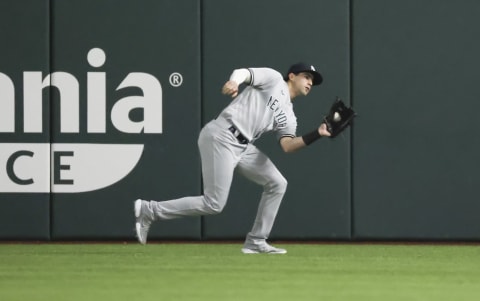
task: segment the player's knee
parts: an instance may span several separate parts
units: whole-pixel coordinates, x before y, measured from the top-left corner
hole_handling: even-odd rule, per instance
[[[280,192],[285,193],[287,189],[288,183],[288,182],[283,176],[280,181],[278,183],[278,187],[279,191],[282,191]]]
[[[281,194],[285,193],[288,185],[288,181],[281,175],[278,175],[270,184],[270,189],[276,193],[280,193]]]
[[[205,196],[204,203],[204,209],[207,214],[212,214],[210,215],[218,214],[222,212],[224,207],[225,201],[222,202],[214,198]]]
[[[218,214],[222,212],[223,211],[223,207],[213,206],[207,206],[207,212],[212,215]]]

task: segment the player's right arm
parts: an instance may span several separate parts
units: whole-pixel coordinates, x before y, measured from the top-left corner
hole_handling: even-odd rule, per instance
[[[237,96],[238,94],[238,89],[239,85],[243,83],[250,84],[251,82],[252,76],[249,70],[244,68],[240,69],[238,69],[234,70],[230,77],[230,78],[224,85],[222,89],[222,93],[225,95],[229,95],[233,97],[233,98]]]

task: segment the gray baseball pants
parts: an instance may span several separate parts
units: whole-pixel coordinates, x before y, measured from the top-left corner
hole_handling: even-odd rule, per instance
[[[248,234],[245,242],[245,246],[254,245],[259,245],[265,242],[270,233],[281,202],[286,190],[287,184],[286,180],[267,156],[252,144],[240,144],[237,139],[228,129],[229,123],[220,117],[208,123],[200,132],[198,142],[202,163],[202,172],[204,184],[204,194],[200,196],[193,196],[159,202],[150,200],[150,206],[154,213],[156,219],[172,219],[187,216],[210,215],[220,213],[226,204],[235,169],[252,181],[264,187],[253,228]]]

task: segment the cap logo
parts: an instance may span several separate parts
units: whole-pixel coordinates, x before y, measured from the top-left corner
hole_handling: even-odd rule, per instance
[[[312,71],[316,71],[313,65],[312,64],[310,68]]]

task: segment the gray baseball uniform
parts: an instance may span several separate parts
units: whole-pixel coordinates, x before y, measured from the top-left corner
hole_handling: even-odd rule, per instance
[[[234,170],[238,171],[252,181],[264,187],[255,221],[252,230],[248,233],[245,246],[254,246],[263,244],[270,234],[276,215],[287,186],[286,180],[267,156],[252,143],[267,131],[275,131],[279,139],[284,136],[296,137],[297,123],[290,97],[288,86],[279,72],[268,68],[250,68],[251,82],[222,112],[218,117],[207,124],[201,131],[198,141],[202,164],[202,172],[204,183],[204,194],[200,196],[194,196],[159,202],[150,200],[149,206],[155,215],[155,219],[170,219],[187,216],[214,214],[220,213],[225,206],[231,185]]]

